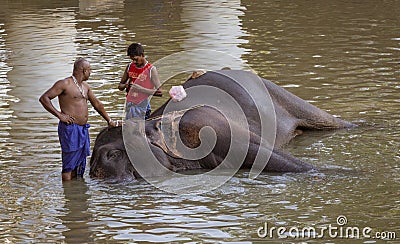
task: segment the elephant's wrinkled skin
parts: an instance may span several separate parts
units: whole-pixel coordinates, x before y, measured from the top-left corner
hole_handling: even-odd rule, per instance
[[[180,119],[179,126],[179,132],[182,142],[190,148],[196,148],[200,145],[199,130],[205,126],[211,126],[217,135],[216,145],[210,154],[200,160],[189,160],[183,159],[166,147],[160,128],[161,118],[156,117],[162,114],[166,103],[152,114],[152,118],[145,122],[145,130],[147,141],[155,157],[166,167],[174,171],[178,171],[190,169],[212,169],[221,163],[229,149],[231,138],[230,129],[227,119],[216,109],[206,106],[200,106],[186,111],[178,115],[174,113],[168,113],[169,121]],[[279,150],[303,130],[316,130],[345,128],[354,126],[352,123],[339,119],[312,105],[282,88],[267,80],[261,79],[270,94],[274,106],[276,117],[276,135],[275,142],[270,159],[263,171],[278,172],[306,172],[315,167]],[[242,168],[250,168],[260,147],[260,136],[261,126],[259,114],[252,99],[233,79],[248,82],[255,82],[259,77],[250,72],[234,70],[225,70],[208,72],[197,78],[188,80],[184,85],[185,89],[200,85],[212,86],[223,90],[234,97],[244,111],[249,125],[249,131],[241,127],[234,128],[236,133],[250,133],[250,144],[246,142],[249,146]],[[100,132],[96,139],[90,163],[90,176],[100,178],[116,178],[139,177],[129,160],[122,137],[122,127],[107,128]],[[160,173],[149,169],[148,175],[157,175]],[[144,137],[139,133],[130,137],[135,141],[135,136]],[[184,104],[184,100],[176,105],[176,110],[179,111],[179,104]],[[271,150],[262,146],[260,150]]]

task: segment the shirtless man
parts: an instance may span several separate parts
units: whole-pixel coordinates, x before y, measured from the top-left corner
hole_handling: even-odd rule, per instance
[[[59,80],[38,99],[44,108],[59,119],[58,133],[62,151],[62,160],[63,164],[62,171],[62,181],[69,180],[79,175],[83,176],[86,164],[86,157],[90,155],[90,141],[88,129],[91,125],[87,124],[88,118],[88,100],[99,114],[107,121],[109,126],[114,127],[116,124],[109,116],[105,110],[103,104],[97,99],[87,82],[91,72],[91,68],[89,62],[83,58],[78,58],[74,64],[72,76]],[[58,111],[53,105],[51,101],[54,97],[58,97],[60,107],[61,111]]]

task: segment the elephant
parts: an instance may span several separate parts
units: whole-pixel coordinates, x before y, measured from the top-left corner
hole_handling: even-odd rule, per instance
[[[357,125],[336,117],[322,110],[282,88],[270,81],[262,78],[252,72],[240,70],[215,70],[193,75],[183,84],[184,89],[188,91],[188,97],[180,102],[172,102],[168,101],[151,114],[150,118],[142,123],[137,121],[126,121],[123,127],[105,128],[100,132],[96,138],[90,162],[90,176],[95,178],[112,179],[140,178],[146,176],[159,176],[164,170],[159,171],[151,166],[144,172],[139,173],[135,168],[136,158],[130,158],[126,150],[127,145],[134,150],[145,150],[149,150],[165,169],[175,172],[200,169],[205,170],[211,170],[219,166],[230,151],[233,141],[238,145],[238,151],[245,150],[239,167],[243,169],[251,169],[259,152],[265,152],[269,157],[260,170],[266,172],[305,172],[317,169],[312,165],[302,161],[287,153],[283,149],[292,139],[308,130],[327,130],[347,128],[351,128]],[[235,99],[237,105],[241,108],[247,122],[246,126],[235,121],[235,115],[231,118],[214,106],[190,99],[199,91],[189,92],[193,89],[203,87],[214,88]],[[209,134],[216,139],[207,154],[197,158],[189,158],[183,157],[180,151],[182,147],[175,143],[177,135],[184,146],[190,149],[197,149],[203,144],[207,144],[207,140],[203,141],[201,133]],[[262,134],[266,126],[262,120],[263,116],[269,119],[267,128],[275,131],[274,137],[271,144],[263,142]],[[259,100],[266,101],[270,104],[257,104]],[[274,112],[275,119],[271,119],[271,107]],[[223,165],[228,168],[232,165],[228,163]],[[234,137],[232,130],[239,136]],[[208,132],[204,128],[213,128]],[[123,136],[129,134],[128,140]],[[269,97],[263,100],[260,96]],[[215,95],[219,103],[219,95]],[[244,142],[239,138],[247,138]],[[233,158],[237,157],[233,151]],[[252,96],[253,91],[256,95]]]

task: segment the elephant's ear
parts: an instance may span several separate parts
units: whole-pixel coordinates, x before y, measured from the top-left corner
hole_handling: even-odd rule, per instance
[[[186,112],[192,109],[202,106],[202,105],[194,107],[185,110],[173,111],[163,115],[162,118],[154,123],[154,129],[156,133],[152,137],[151,143],[156,146],[160,148],[167,154],[172,157],[177,158],[182,158],[182,152],[180,152],[178,148],[185,146],[181,140],[180,136],[179,127],[179,122]],[[193,146],[198,146],[197,144]]]
[[[154,145],[160,148],[167,154],[172,157],[177,158],[181,158],[182,154],[177,150],[178,137],[180,136],[179,131],[179,122],[182,117],[187,110],[182,110],[180,111],[173,111],[163,115],[162,119],[158,120],[154,124],[155,135],[153,135],[151,142]]]
[[[162,121],[160,120],[158,120],[154,123],[153,128],[155,132],[153,135],[151,140],[149,140],[149,142],[150,144],[159,148],[165,152],[167,154],[171,156],[175,156],[173,155],[172,155],[165,142],[165,136],[161,127],[162,125]],[[155,137],[154,135],[155,133]]]
[[[172,157],[176,158],[180,158],[181,156],[178,151],[177,153],[176,146],[176,136],[179,136],[179,133],[172,132],[176,129],[172,128],[175,126],[177,131],[179,127],[179,125],[175,125],[175,124],[168,121],[163,121],[163,122],[160,120],[154,123],[154,129],[155,133],[152,136],[151,142],[149,139],[149,143],[159,148],[165,152],[165,154],[167,154]],[[167,143],[166,141],[166,137],[168,141]]]

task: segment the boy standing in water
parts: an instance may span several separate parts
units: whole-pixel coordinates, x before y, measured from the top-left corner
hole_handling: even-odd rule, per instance
[[[127,54],[132,61],[126,68],[122,77],[121,81],[118,86],[119,91],[126,90],[127,93],[126,98],[125,119],[137,118],[140,119],[146,119],[151,113],[149,96],[154,94],[156,96],[162,96],[162,92],[160,89],[161,85],[156,67],[149,63],[144,56],[144,50],[143,46],[137,43],[133,43],[128,47]]]

